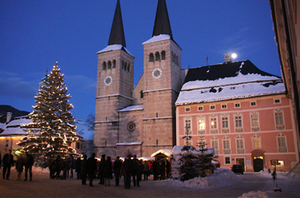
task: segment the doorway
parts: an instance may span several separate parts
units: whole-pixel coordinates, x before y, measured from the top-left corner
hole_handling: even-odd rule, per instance
[[[236,164],[241,164],[243,168],[243,171],[245,171],[245,162],[244,158],[236,158]]]
[[[263,157],[261,156],[257,157],[254,157],[253,160],[254,172],[258,172],[262,170],[263,170]]]

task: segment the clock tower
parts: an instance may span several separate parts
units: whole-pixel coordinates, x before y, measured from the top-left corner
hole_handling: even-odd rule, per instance
[[[143,121],[144,131],[144,145],[148,148],[152,148],[153,152],[160,148],[172,149],[175,143],[176,126],[175,125],[175,102],[179,93],[182,84],[181,81],[181,49],[173,39],[168,13],[165,0],[159,0],[157,8],[152,38],[143,43],[144,49],[144,117]]]
[[[95,122],[94,145],[94,152],[97,152],[98,156],[104,153],[111,156],[115,156],[115,145],[118,141],[117,136],[118,127],[119,123],[118,118],[118,110],[132,104],[133,76],[134,66],[134,58],[126,48],[125,37],[121,12],[120,1],[118,0],[116,7],[113,21],[109,39],[108,46],[101,51],[97,52],[98,58],[97,84],[96,99]]]

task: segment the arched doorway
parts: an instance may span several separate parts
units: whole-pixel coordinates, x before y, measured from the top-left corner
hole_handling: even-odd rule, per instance
[[[253,164],[253,168],[254,172],[258,172],[264,169],[264,151],[260,150],[261,149],[257,149],[251,152],[252,154]]]

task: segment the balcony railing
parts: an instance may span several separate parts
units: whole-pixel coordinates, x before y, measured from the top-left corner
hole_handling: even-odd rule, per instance
[[[217,134],[218,132],[218,130],[211,130],[210,133],[213,134]]]
[[[243,132],[243,128],[237,128],[236,127],[235,132]]]
[[[222,129],[222,133],[229,133],[229,129]]]
[[[287,147],[279,147],[279,152],[282,153],[287,152]]]
[[[231,149],[224,149],[223,152],[223,154],[231,154]]]
[[[245,149],[237,149],[237,154],[244,154],[245,153]]]
[[[276,130],[281,130],[285,129],[285,126],[283,125],[278,125],[280,126],[276,126]]]

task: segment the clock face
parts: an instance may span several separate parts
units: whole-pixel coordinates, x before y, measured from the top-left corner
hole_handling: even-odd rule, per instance
[[[110,76],[106,76],[104,80],[104,84],[107,86],[111,85],[112,81],[112,77]]]
[[[152,72],[152,77],[155,79],[159,79],[162,75],[162,70],[159,68],[155,68]]]

